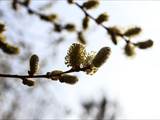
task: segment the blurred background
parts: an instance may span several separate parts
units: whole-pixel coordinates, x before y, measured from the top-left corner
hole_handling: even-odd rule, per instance
[[[28,87],[23,85],[20,80],[8,78],[0,78],[0,119],[45,119],[49,118],[56,119],[62,119],[66,118],[73,119],[94,119],[101,120],[105,119],[109,120],[120,119],[160,119],[160,99],[159,90],[160,92],[159,81],[160,78],[159,73],[160,62],[159,49],[160,43],[159,39],[160,5],[160,1],[138,1],[134,0],[130,1],[121,0],[117,1],[101,0],[98,8],[88,11],[91,15],[95,17],[101,13],[107,12],[109,16],[109,21],[103,24],[107,26],[119,26],[124,29],[130,26],[140,26],[143,30],[142,34],[134,39],[135,41],[150,38],[154,40],[154,46],[147,50],[136,50],[136,57],[130,58],[124,55],[123,44],[116,46],[112,43],[109,36],[105,30],[97,25],[94,21],[90,21],[90,27],[84,34],[87,42],[86,47],[87,51],[93,51],[97,52],[101,47],[108,46],[112,48],[112,53],[108,61],[92,76],[84,74],[83,72],[73,73],[78,76],[79,80],[75,85],[62,84],[56,81],[52,81],[45,79],[36,79],[36,85],[33,87]],[[17,10],[13,10],[13,0],[0,0],[0,21],[5,23],[6,27],[5,34],[9,43],[19,46],[20,50],[20,54],[16,55],[8,55],[1,51],[0,52],[0,73],[21,74],[26,74],[29,68],[29,59],[32,54],[37,54],[40,59],[40,69],[39,74],[44,74],[47,72],[58,69],[63,70],[69,70],[64,63],[68,48],[71,44],[77,42],[77,38],[76,34],[65,31],[58,33],[53,30],[53,24],[52,24],[41,19],[36,15],[28,13],[26,7],[19,5]],[[77,6],[68,4],[66,0],[32,0],[30,4],[30,8],[44,14],[56,13],[58,16],[58,20],[61,24],[74,23],[79,31],[81,28],[81,24],[84,14]],[[80,5],[86,0],[77,0]]]

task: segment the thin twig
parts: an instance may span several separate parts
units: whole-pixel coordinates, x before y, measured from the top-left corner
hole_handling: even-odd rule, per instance
[[[76,2],[73,3],[77,6],[77,7],[81,9],[81,10],[85,15],[86,16],[93,20],[95,23],[97,23],[95,18],[86,11],[83,7],[84,6],[82,6]],[[118,34],[118,36],[122,38],[127,44],[129,41],[123,34]],[[97,24],[98,25],[105,29],[108,33],[109,32],[109,28],[103,24]]]
[[[33,76],[29,75],[23,75],[9,74],[0,74],[0,77],[16,78],[22,79],[25,78],[50,78],[49,74],[48,73],[50,72],[45,73],[47,74],[37,75],[31,75]],[[88,67],[73,69],[71,69],[58,74],[52,75],[52,77],[55,76],[62,75],[63,74],[77,72],[84,71],[90,67],[89,65]]]

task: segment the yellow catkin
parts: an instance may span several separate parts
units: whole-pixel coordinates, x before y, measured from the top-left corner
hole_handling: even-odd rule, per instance
[[[74,70],[74,68],[77,69],[75,68],[80,68],[81,64],[82,66],[85,61],[86,53],[86,51],[84,45],[76,43],[73,43],[70,47],[67,54],[65,58],[65,63],[67,66],[71,66]]]

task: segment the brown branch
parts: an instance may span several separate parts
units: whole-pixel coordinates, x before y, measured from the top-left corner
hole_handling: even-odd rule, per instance
[[[33,76],[29,75],[23,75],[9,74],[0,74],[0,77],[16,78],[22,79],[25,78],[48,78],[49,80],[50,77],[48,73],[50,72],[45,73],[47,74],[37,75],[31,75]],[[89,66],[82,68],[72,69],[62,72],[63,73],[53,75],[52,78],[54,76],[58,76],[63,74],[76,72],[85,71],[87,68],[88,70],[90,66]]]

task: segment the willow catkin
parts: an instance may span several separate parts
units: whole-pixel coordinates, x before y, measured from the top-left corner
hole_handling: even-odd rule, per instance
[[[102,47],[96,55],[92,62],[92,65],[96,66],[94,67],[99,67],[103,64],[105,63],[105,62],[108,58],[110,54],[111,50],[109,47],[103,47],[103,49]]]
[[[114,26],[112,27],[108,27],[108,33],[110,36],[112,41],[116,46],[118,43],[118,39],[117,38],[120,34],[121,36],[121,31],[118,27]]]
[[[82,26],[85,31],[88,27],[89,25],[89,17],[87,16],[85,16],[82,21]]]
[[[123,34],[128,37],[132,37],[139,34],[142,30],[140,27],[132,27],[134,28],[130,28]]]
[[[3,42],[3,46],[1,43],[1,47],[2,51],[8,54],[13,54],[11,55],[15,54],[18,54],[19,52],[19,48],[15,46],[9,44],[5,42]],[[2,42],[2,41],[1,40],[1,42]]]
[[[77,77],[72,75],[65,74],[63,75],[59,78],[60,83],[61,82],[62,82],[70,84],[76,84],[74,83],[78,82],[78,78]]]
[[[153,46],[153,41],[149,39],[149,40],[144,41],[136,43],[135,46],[136,46],[141,49],[145,49],[149,48]]]
[[[103,13],[101,14],[96,18],[96,22],[99,24],[100,24],[108,20],[109,16],[108,17],[107,13]]]
[[[65,58],[65,63],[67,66],[71,66],[73,69],[76,68],[80,68],[81,64],[82,66],[85,61],[86,53],[86,51],[84,45],[76,43],[73,43],[70,47],[67,54]]]
[[[74,24],[69,23],[65,25],[64,28],[65,29],[70,32],[72,32],[76,30],[76,28]]]
[[[0,23],[0,33],[4,32],[5,30],[5,25],[2,23]]]
[[[49,78],[53,80],[58,80],[60,78],[61,74],[62,73],[64,72],[60,70],[55,70],[49,73]]]
[[[124,50],[125,50],[125,54],[128,56],[131,56],[135,55],[135,46],[129,42],[129,43],[126,44]]]
[[[84,3],[83,4],[82,6],[87,9],[91,9],[97,7],[99,4],[100,3],[96,0],[91,0],[89,1],[88,1]]]
[[[22,81],[23,84],[29,86],[34,86],[34,83],[36,83],[32,80],[25,78],[23,78]]]
[[[31,56],[30,61],[30,71],[28,71],[29,75],[33,75],[33,74],[37,73],[39,66],[39,57],[38,56],[34,54],[34,55]]]
[[[74,0],[68,0],[66,1],[70,4],[73,4],[74,2]]]

